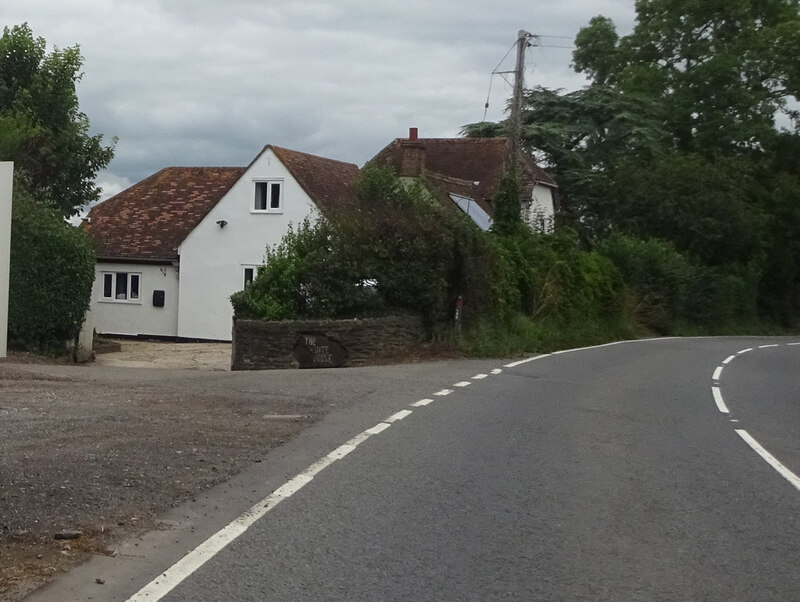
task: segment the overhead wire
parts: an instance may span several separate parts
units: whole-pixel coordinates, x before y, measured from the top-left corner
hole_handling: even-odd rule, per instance
[[[490,74],[490,80],[487,94],[487,98],[484,107],[482,122],[485,122],[487,117],[493,83],[495,75],[500,75],[505,80],[507,84],[512,85],[505,77],[505,75],[514,71],[507,71],[503,72],[499,71],[500,67],[518,43],[515,41],[504,56]],[[575,49],[575,45],[566,46],[546,44],[536,43],[531,43],[531,47],[548,48]],[[538,42],[539,38],[568,39],[574,39],[569,36],[537,35],[531,37]]]

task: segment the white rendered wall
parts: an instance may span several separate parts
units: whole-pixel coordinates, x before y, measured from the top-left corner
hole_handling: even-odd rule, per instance
[[[179,289],[177,269],[170,265],[154,265],[98,262],[95,269],[96,275],[91,297],[91,313],[97,332],[105,334],[138,335],[177,336]],[[103,285],[102,272],[117,272],[140,273],[140,303],[112,301],[102,299]],[[165,306],[160,308],[153,306],[153,290],[165,290]]]
[[[178,315],[178,337],[231,341],[233,311],[229,298],[232,293],[243,289],[244,267],[263,264],[266,246],[278,243],[286,232],[290,224],[298,225],[305,217],[317,214],[315,205],[271,150],[267,149],[185,240],[180,248],[180,303]],[[283,179],[283,207],[280,213],[254,213],[255,182],[263,179]],[[221,220],[227,222],[223,228],[216,223]]]
[[[542,223],[544,226],[543,231],[548,233],[553,231],[554,217],[554,200],[552,188],[539,184],[535,184],[532,193],[532,199],[528,215],[528,224],[535,230],[542,231]]]
[[[6,357],[7,351],[7,335],[8,313],[10,252],[11,217],[12,203],[13,162],[0,162],[0,357]]]

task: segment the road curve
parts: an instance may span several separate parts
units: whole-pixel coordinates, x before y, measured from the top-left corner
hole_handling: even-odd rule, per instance
[[[533,600],[749,600],[790,599],[800,591],[800,492],[752,449],[738,432],[747,431],[792,474],[800,473],[799,439],[800,347],[791,339],[739,338],[645,340],[573,351],[499,365],[466,377],[443,370],[441,384],[420,395],[397,390],[390,413],[278,489],[217,542],[151,579],[131,600]]]

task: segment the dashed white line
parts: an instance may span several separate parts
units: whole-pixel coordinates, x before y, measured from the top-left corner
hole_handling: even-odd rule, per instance
[[[736,356],[735,355],[731,355],[726,358],[726,359],[722,361],[722,364],[725,365],[729,364]]]
[[[501,372],[502,374],[502,369],[498,368],[497,368],[490,370],[490,374],[495,375],[499,375]]]
[[[729,410],[723,400],[719,387],[716,386],[712,386],[712,393],[713,397],[718,409],[722,413],[729,414]]]
[[[738,350],[737,355],[743,354],[749,352],[753,350],[752,346],[751,348],[747,348],[739,351]]]
[[[796,475],[773,456],[764,448],[751,436],[745,430],[737,429],[736,433],[757,453],[784,478],[800,492],[800,478]]]
[[[443,389],[433,394],[436,396],[446,396],[454,392],[453,391],[452,389]]]
[[[385,422],[382,422],[369,429],[363,431],[371,435],[376,435],[383,431],[391,426],[391,425]]]
[[[715,370],[712,376],[713,380],[717,381],[719,380],[723,370],[723,366],[718,366]]]
[[[792,343],[787,343],[787,346],[796,346],[800,345],[800,342],[796,342]]]
[[[452,386],[461,388],[465,387],[470,386],[472,383],[468,381],[461,381],[455,384]]]
[[[422,399],[418,401],[411,404],[410,405],[414,407],[421,407],[426,406],[434,401],[433,399],[425,398],[427,399]]]
[[[470,377],[474,380],[480,380],[484,379],[488,377],[488,375],[486,374],[480,373],[482,374],[477,374],[472,377]]]
[[[765,344],[767,345],[762,345],[757,348],[759,349],[763,349],[779,347],[779,345],[777,344]]]
[[[405,409],[399,411],[391,416],[384,421],[387,423],[392,423],[403,419],[413,412],[410,410]]]

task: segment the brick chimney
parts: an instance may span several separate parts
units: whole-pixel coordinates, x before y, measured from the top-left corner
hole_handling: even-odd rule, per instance
[[[419,177],[425,169],[425,149],[423,144],[419,141],[417,128],[413,127],[409,129],[409,135],[408,139],[401,142],[401,154],[400,165],[398,175],[401,177]]]

